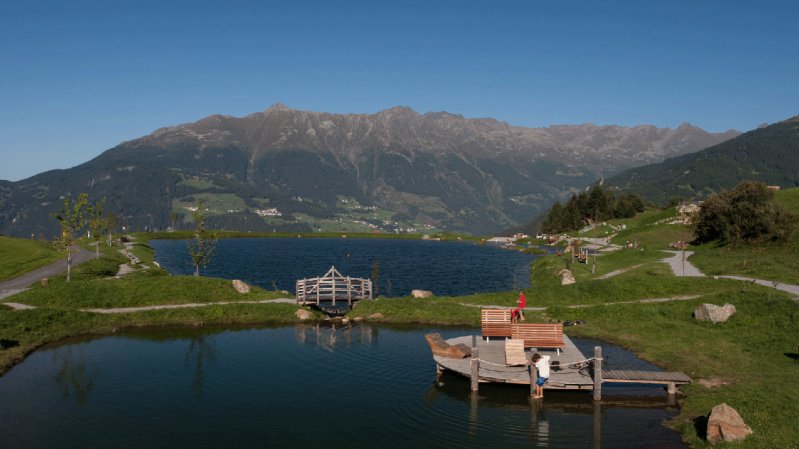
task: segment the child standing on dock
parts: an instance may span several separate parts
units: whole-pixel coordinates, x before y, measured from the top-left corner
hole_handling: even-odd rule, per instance
[[[534,398],[543,398],[543,386],[547,381],[550,375],[550,368],[549,364],[550,356],[546,355],[542,356],[536,352],[532,357],[532,361],[537,369],[537,380],[536,382]]]

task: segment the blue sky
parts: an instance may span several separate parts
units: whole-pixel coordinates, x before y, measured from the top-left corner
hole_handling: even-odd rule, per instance
[[[674,1],[670,2],[624,1],[357,1],[225,2],[139,1],[65,2],[4,0],[0,5],[0,179],[18,180],[49,169],[67,168],[86,161],[121,142],[145,135],[160,127],[195,121],[213,113],[242,116],[281,102],[294,108],[318,111],[372,113],[400,104],[422,112],[443,110],[471,117],[492,117],[520,126],[585,123],[674,127],[685,121],[715,132],[732,128],[744,131],[799,114],[799,1]]]

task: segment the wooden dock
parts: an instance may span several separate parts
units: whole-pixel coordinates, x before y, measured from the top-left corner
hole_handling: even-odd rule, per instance
[[[601,348],[596,348],[597,355],[587,356],[580,351],[567,335],[563,335],[565,345],[559,353],[554,349],[532,349],[525,352],[528,360],[534,351],[542,355],[549,355],[551,368],[550,377],[544,388],[548,390],[581,390],[594,391],[594,399],[601,399],[601,384],[606,383],[630,383],[661,384],[667,386],[669,395],[676,393],[676,385],[689,384],[693,381],[686,374],[676,372],[615,370],[603,370],[601,366]],[[449,345],[464,344],[477,350],[477,357],[458,359],[434,355],[438,373],[447,370],[472,379],[472,389],[476,390],[479,383],[499,383],[531,385],[531,374],[526,366],[507,366],[505,356],[505,340],[497,338],[487,341],[479,336],[464,336],[445,340]],[[474,378],[475,370],[477,374],[477,382]],[[553,366],[557,361],[560,366]],[[592,360],[596,356],[597,360]]]

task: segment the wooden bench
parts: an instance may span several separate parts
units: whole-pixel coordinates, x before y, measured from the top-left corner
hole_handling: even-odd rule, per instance
[[[524,340],[524,347],[541,348],[556,348],[558,355],[560,348],[564,347],[562,324],[532,323],[515,323],[511,325],[511,338]]]
[[[487,340],[491,337],[511,337],[511,315],[512,311],[509,309],[481,309],[481,319],[482,335]]]

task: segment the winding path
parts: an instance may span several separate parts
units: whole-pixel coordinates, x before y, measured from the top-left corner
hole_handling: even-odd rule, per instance
[[[66,257],[55,262],[12,279],[0,282],[0,300],[1,300],[25,290],[33,283],[39,281],[43,278],[48,278],[66,272],[67,266]],[[93,252],[81,248],[79,252],[73,253],[73,261],[72,266],[74,267],[95,257]]]
[[[702,277],[706,275],[688,261],[689,257],[695,253],[692,251],[665,251],[674,255],[673,256],[662,260],[670,266],[674,275],[676,276],[697,277]]]

